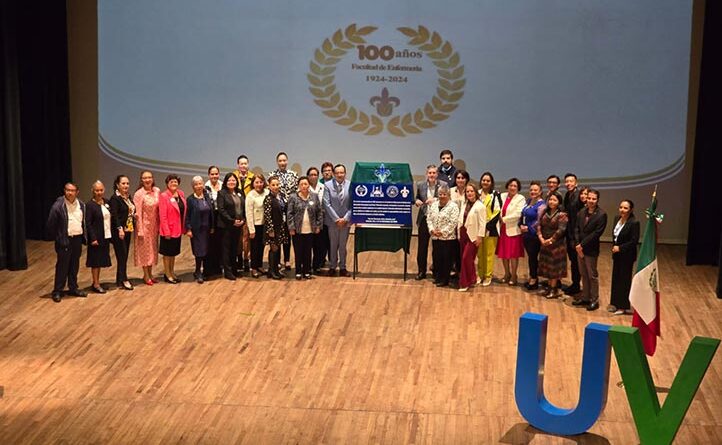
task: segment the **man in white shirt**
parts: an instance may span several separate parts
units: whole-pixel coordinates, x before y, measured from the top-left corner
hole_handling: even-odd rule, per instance
[[[59,303],[67,281],[70,296],[86,297],[87,293],[78,288],[77,278],[81,253],[85,235],[85,204],[77,199],[78,190],[76,185],[70,182],[64,185],[64,196],[59,197],[52,206],[47,223],[48,234],[55,240],[55,249],[57,256],[54,285],[52,296],[54,302]]]

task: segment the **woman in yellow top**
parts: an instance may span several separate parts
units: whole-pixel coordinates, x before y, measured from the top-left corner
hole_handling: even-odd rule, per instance
[[[486,232],[478,249],[477,256],[477,271],[478,279],[483,286],[489,286],[492,281],[495,255],[499,234],[499,216],[503,204],[499,193],[494,190],[494,176],[489,172],[484,172],[481,177],[480,182],[481,189],[479,191],[481,203],[486,207]]]

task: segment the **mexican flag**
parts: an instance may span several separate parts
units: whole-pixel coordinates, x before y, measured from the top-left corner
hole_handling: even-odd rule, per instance
[[[650,207],[646,212],[648,218],[643,237],[635,274],[633,278],[629,297],[631,305],[634,311],[632,325],[639,329],[646,354],[650,356],[654,355],[656,348],[657,337],[661,335],[660,325],[659,292],[659,281],[656,249],[657,241],[657,224],[661,223],[662,215],[656,214],[657,201],[655,190]]]

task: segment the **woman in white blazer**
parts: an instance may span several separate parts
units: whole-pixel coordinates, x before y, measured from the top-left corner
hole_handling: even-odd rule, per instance
[[[486,207],[479,199],[479,195],[477,189],[471,184],[467,184],[465,188],[465,203],[460,211],[458,223],[459,239],[461,254],[461,259],[459,279],[459,291],[468,291],[469,287],[476,283],[477,279],[476,268],[474,263],[477,256],[477,252],[478,248],[481,244],[486,232]]]
[[[247,223],[251,245],[251,273],[254,278],[257,278],[265,273],[262,268],[264,247],[263,236],[264,210],[263,203],[265,198],[269,193],[266,187],[266,182],[263,174],[255,174],[252,184],[253,188],[246,197],[245,204]]]
[[[496,250],[497,256],[502,260],[505,272],[502,282],[514,285],[517,283],[517,274],[519,258],[524,257],[524,251],[522,234],[519,224],[521,217],[522,211],[526,203],[525,197],[519,193],[521,186],[520,181],[516,178],[511,178],[506,183],[506,192],[501,194],[502,205],[500,235]]]

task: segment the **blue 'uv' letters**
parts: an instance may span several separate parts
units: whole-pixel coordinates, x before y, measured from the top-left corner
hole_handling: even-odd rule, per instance
[[[607,394],[611,349],[608,333],[610,326],[596,323],[587,324],[585,332],[579,402],[574,409],[565,409],[554,406],[545,398],[543,389],[547,328],[547,315],[525,313],[520,319],[515,388],[515,398],[517,406],[523,417],[534,427],[552,434],[571,435],[584,433],[596,422],[605,406]]]

